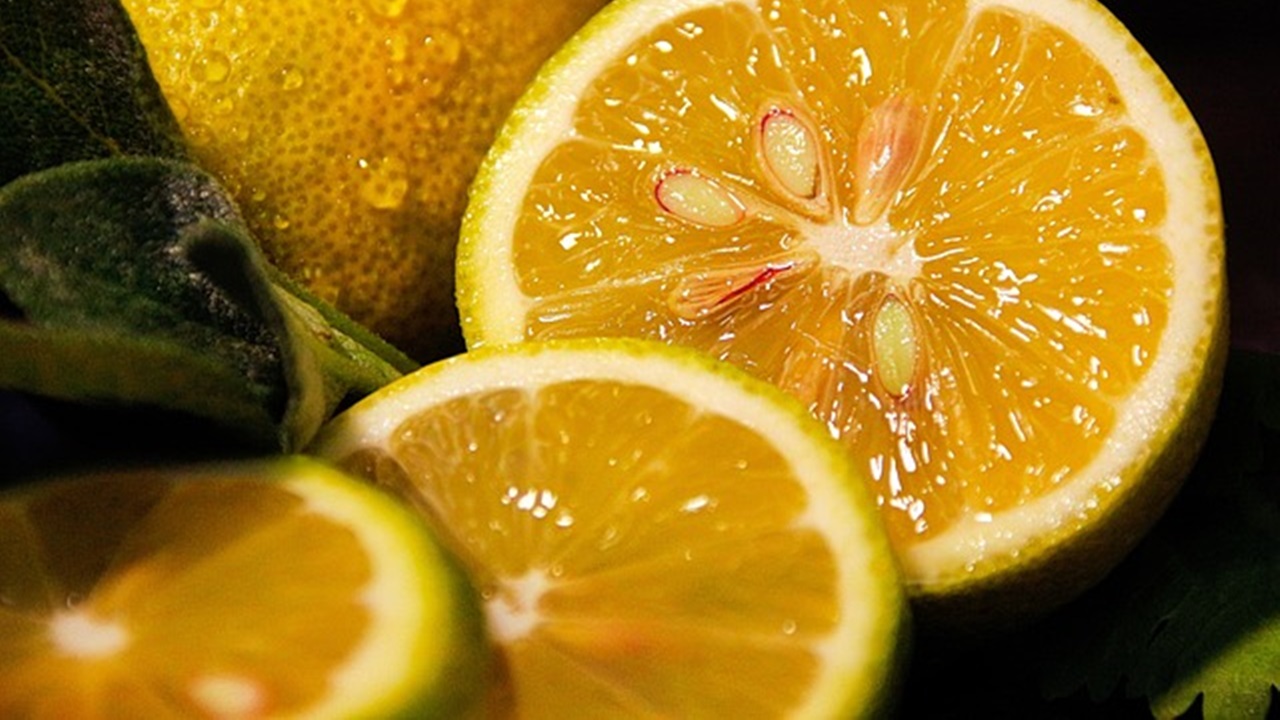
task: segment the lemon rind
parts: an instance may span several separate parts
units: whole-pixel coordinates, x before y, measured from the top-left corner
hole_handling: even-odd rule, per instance
[[[306,509],[352,531],[370,561],[370,582],[361,592],[361,600],[370,610],[371,623],[359,647],[329,676],[327,697],[298,717],[303,718],[397,717],[415,714],[425,706],[440,709],[445,696],[457,694],[458,688],[445,686],[445,682],[456,682],[460,677],[449,669],[461,656],[483,654],[477,620],[469,620],[468,615],[479,616],[473,599],[464,598],[465,585],[460,572],[432,538],[428,529],[409,509],[384,492],[364,484],[322,464],[310,461],[293,460],[284,484],[304,501]]]

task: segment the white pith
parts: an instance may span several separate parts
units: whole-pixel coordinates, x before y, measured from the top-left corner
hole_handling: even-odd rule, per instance
[[[50,621],[50,635],[54,646],[62,653],[70,656],[89,659],[110,657],[119,653],[128,647],[131,638],[127,628],[120,622],[96,617],[85,609],[73,609],[56,614]]]
[[[544,619],[539,609],[541,598],[554,583],[551,573],[535,569],[520,577],[499,579],[500,585],[485,602],[485,611],[491,637],[500,644],[507,644],[529,636]]]
[[[810,224],[798,225],[805,240],[804,247],[817,251],[825,265],[841,267],[854,277],[868,272],[879,272],[903,283],[922,274],[923,259],[915,253],[911,235],[892,227],[885,218],[866,226],[855,224],[844,215],[826,225]]]
[[[262,685],[251,678],[231,675],[216,674],[197,677],[188,686],[187,693],[194,703],[210,717],[217,718],[242,718],[257,717],[263,715],[267,700]]]
[[[899,558],[911,583],[927,590],[988,567],[1085,524],[1130,489],[1126,481],[1152,456],[1152,439],[1177,422],[1199,371],[1221,303],[1221,252],[1215,181],[1192,119],[1145,53],[1101,7],[1087,0],[978,0],[969,4],[971,16],[991,8],[1004,8],[1055,25],[1087,46],[1111,75],[1122,94],[1131,124],[1145,133],[1168,190],[1167,216],[1161,231],[1175,265],[1172,296],[1166,328],[1148,372],[1128,396],[1117,401],[1115,428],[1097,457],[1054,492],[1012,510],[991,514],[974,513],[932,538],[908,548]],[[486,330],[482,343],[522,341],[529,299],[520,294],[509,244],[525,190],[539,164],[568,134],[577,102],[601,69],[653,27],[692,9],[731,4],[720,0],[653,0],[585,37],[572,56],[555,69],[554,77],[539,80],[546,93],[516,115],[485,175],[484,201],[470,220],[469,236],[487,238],[482,251],[470,255],[474,277],[485,278],[484,293],[468,310],[484,319],[473,324]],[[838,228],[824,231],[811,229],[805,235],[819,248],[831,237],[822,256],[828,262],[910,278],[917,272],[920,259],[905,253],[868,261],[867,255],[839,256],[850,237]],[[859,228],[867,245],[899,241],[893,230]],[[746,6],[761,12],[760,3],[741,2]]]
[[[411,526],[407,514],[388,497],[379,497],[380,491],[362,487],[358,492],[323,468],[288,482],[289,488],[304,500],[305,509],[349,529],[358,539],[370,564],[370,582],[360,593],[361,602],[369,608],[369,622],[359,647],[329,676],[329,693],[303,716],[311,718],[340,718],[370,712],[370,702],[393,706],[446,663],[448,653],[457,651],[441,639],[443,632],[431,629],[449,627],[453,601],[441,575],[434,571],[440,559],[425,556],[422,544],[405,541],[421,530]]]
[[[320,437],[316,453],[338,459],[363,448],[389,447],[391,435],[408,417],[453,399],[505,389],[518,389],[531,394],[553,383],[587,379],[657,388],[705,413],[729,417],[764,438],[791,464],[795,479],[805,487],[811,501],[794,523],[817,531],[827,539],[839,559],[839,606],[845,609],[832,633],[809,646],[821,660],[822,676],[815,681],[809,709],[800,708],[799,715],[833,711],[827,704],[849,696],[849,688],[836,685],[852,678],[878,678],[894,606],[892,572],[881,556],[888,549],[869,503],[861,516],[845,494],[844,480],[833,468],[831,450],[816,423],[797,423],[798,416],[776,405],[776,400],[745,389],[740,381],[708,370],[672,348],[644,343],[650,352],[640,353],[626,341],[603,341],[599,346],[580,343],[522,346],[509,352],[472,353],[445,362],[380,391],[344,414]],[[500,642],[524,638],[541,621],[536,602],[555,580],[538,572],[518,578],[501,578],[486,607],[491,631]],[[877,688],[864,686],[858,690],[870,696]]]

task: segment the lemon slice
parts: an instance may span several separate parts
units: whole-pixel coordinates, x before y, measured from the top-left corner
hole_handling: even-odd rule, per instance
[[[511,118],[476,182],[459,252],[459,301],[469,346],[575,336],[637,336],[693,346],[769,380],[798,397],[859,458],[920,608],[937,607],[939,617],[985,613],[993,619],[1038,612],[1065,601],[1108,570],[1158,516],[1188,468],[1210,422],[1225,349],[1223,244],[1219,199],[1211,157],[1190,114],[1162,73],[1116,20],[1091,0],[924,1],[918,0],[619,0],[594,20],[544,69]]]
[[[478,694],[486,658],[475,596],[419,518],[388,495],[310,460],[287,459],[194,469],[104,474],[60,480],[17,490],[0,501],[0,716],[11,718],[115,718],[412,717],[460,709]]]
[[[493,714],[533,718],[592,717],[844,717],[871,714],[885,705],[903,645],[903,598],[890,551],[868,496],[838,444],[776,388],[694,353],[637,341],[570,341],[472,353],[421,370],[360,402],[323,429],[314,451],[353,472],[395,489],[435,522],[463,562],[484,599],[490,637],[501,651],[509,684]]]

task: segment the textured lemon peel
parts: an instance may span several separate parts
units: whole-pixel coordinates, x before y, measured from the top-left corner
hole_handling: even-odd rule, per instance
[[[125,5],[149,54],[153,70],[195,155],[228,186],[272,262],[317,295],[421,360],[441,356],[457,345],[452,268],[457,230],[466,201],[466,188],[505,114],[542,61],[606,0],[565,0],[548,6],[522,0],[506,3],[428,1],[334,5],[316,0],[282,4],[267,0],[246,0],[233,7],[202,0],[125,0]]]

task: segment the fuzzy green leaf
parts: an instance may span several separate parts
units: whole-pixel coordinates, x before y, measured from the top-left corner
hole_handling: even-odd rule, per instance
[[[398,369],[331,324],[309,304],[277,285],[219,184],[190,164],[152,158],[124,158],[75,163],[25,176],[0,190],[0,293],[8,307],[0,324],[0,386],[68,399],[151,404],[194,414],[246,432],[259,444],[291,449],[300,448],[347,397],[372,391],[401,374]]]
[[[1190,710],[1199,699],[1206,720],[1266,718],[1280,680],[1280,450],[1280,357],[1237,352],[1231,358],[1223,400],[1211,439],[1186,489],[1152,534],[1108,580],[1067,611],[1046,631],[1042,649],[1049,660],[1042,678],[1047,696],[1062,698],[1084,686],[1095,700],[1105,699],[1120,689],[1129,697],[1146,697],[1156,718],[1174,718]]]
[[[335,409],[415,367],[403,354],[280,276],[261,256],[222,187],[189,164],[180,131],[152,75],[127,13],[117,0],[0,0],[0,313],[0,389],[16,389],[64,399],[151,405],[208,418],[259,443],[290,449],[299,448]]]
[[[96,330],[45,328],[0,321],[0,345],[8,353],[0,364],[0,387],[17,388],[42,396],[79,401],[102,402],[121,401],[177,411],[200,417],[215,418],[231,438],[238,438],[247,445],[273,449],[277,419],[242,376],[215,356],[202,356],[184,345],[165,338],[131,335],[114,329]]]
[[[140,155],[180,158],[187,156],[180,131],[150,71],[145,54],[128,17],[116,0],[0,0],[0,186],[29,173],[69,162],[125,155]]]

